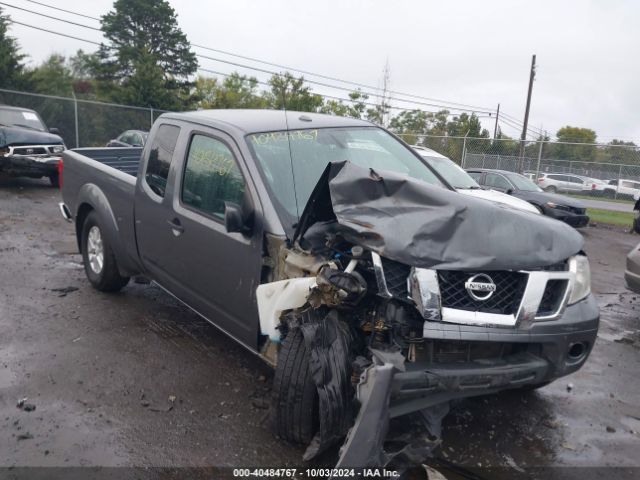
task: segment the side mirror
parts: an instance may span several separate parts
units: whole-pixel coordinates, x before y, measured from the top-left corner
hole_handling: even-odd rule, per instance
[[[252,229],[252,223],[253,212],[248,208],[243,209],[240,205],[232,202],[225,202],[224,222],[227,232],[232,233],[236,232],[246,234],[250,233]]]
[[[52,127],[54,128],[49,128],[49,132],[56,135],[60,135],[60,130],[58,128]]]
[[[514,190],[510,188],[508,189],[507,189],[505,193],[508,195],[512,195],[514,192]]]

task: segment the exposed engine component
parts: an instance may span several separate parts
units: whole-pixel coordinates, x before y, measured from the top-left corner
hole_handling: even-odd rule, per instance
[[[331,307],[344,308],[353,307],[358,304],[367,293],[367,283],[360,273],[354,271],[350,272],[337,270],[326,264],[320,271],[316,279],[317,287],[313,289],[308,299],[309,303],[312,307],[317,308],[322,305],[326,305]]]

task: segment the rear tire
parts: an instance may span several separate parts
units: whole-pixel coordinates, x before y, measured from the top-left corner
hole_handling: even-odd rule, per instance
[[[306,347],[302,332],[298,327],[289,331],[282,344],[278,357],[273,384],[272,410],[271,417],[273,431],[276,436],[286,441],[302,444],[307,444],[311,441],[319,427],[319,416],[318,409],[319,399],[316,387],[309,368],[310,354]]]
[[[120,275],[114,253],[107,238],[103,235],[104,230],[101,225],[96,212],[92,211],[87,216],[82,227],[81,240],[81,248],[85,272],[88,279],[92,286],[99,291],[108,292],[116,292],[123,288],[129,281],[129,277],[124,277]]]
[[[557,188],[553,185],[546,188],[545,189],[546,192],[553,193],[557,193]]]

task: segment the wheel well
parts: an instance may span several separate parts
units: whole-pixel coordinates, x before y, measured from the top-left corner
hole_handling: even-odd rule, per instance
[[[79,208],[76,217],[75,228],[76,226],[76,235],[78,247],[78,250],[81,251],[81,235],[83,227],[84,222],[89,213],[94,210],[92,206],[87,203],[83,203]]]

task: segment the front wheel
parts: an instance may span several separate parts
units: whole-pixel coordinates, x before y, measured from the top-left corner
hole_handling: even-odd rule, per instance
[[[115,256],[107,238],[103,235],[103,229],[98,219],[96,212],[92,211],[86,218],[82,228],[81,241],[81,247],[85,272],[88,279],[92,286],[100,291],[107,292],[113,292],[118,291],[128,283],[130,277],[123,277],[119,273]]]
[[[319,399],[316,387],[309,367],[310,355],[299,327],[289,331],[282,343],[274,376],[271,420],[274,433],[277,437],[289,442],[301,444],[307,444],[311,441],[319,427],[318,407]]]

